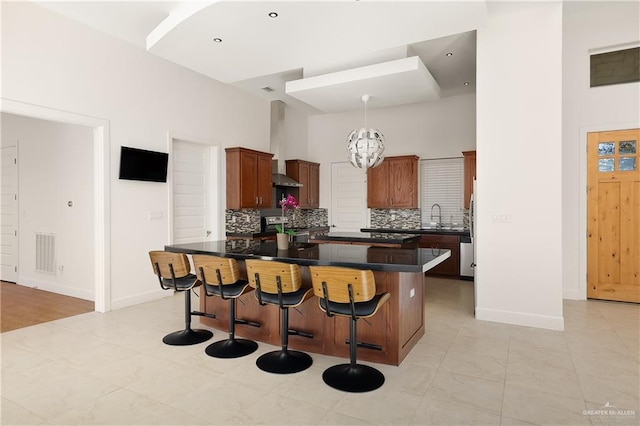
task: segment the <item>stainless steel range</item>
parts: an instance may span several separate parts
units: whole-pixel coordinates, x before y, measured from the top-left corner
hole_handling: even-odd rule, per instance
[[[291,230],[293,234],[290,239],[291,241],[302,242],[308,242],[309,238],[310,232],[308,228],[291,228],[289,225],[289,218],[280,216],[263,216],[261,219],[261,232],[267,232],[276,231],[276,225],[284,225],[286,231]]]

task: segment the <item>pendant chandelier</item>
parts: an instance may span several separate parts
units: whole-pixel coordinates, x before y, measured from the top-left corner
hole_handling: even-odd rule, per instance
[[[373,128],[367,129],[366,111],[367,103],[370,99],[370,95],[363,95],[361,98],[365,106],[365,116],[364,127],[358,129],[354,129],[349,135],[347,148],[351,164],[356,167],[365,169],[375,167],[381,164],[383,160],[384,144],[384,135],[377,129]]]

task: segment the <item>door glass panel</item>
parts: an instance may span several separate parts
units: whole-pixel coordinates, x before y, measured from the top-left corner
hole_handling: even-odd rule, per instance
[[[601,172],[613,172],[614,170],[614,159],[612,158],[602,158],[604,159],[599,159],[598,164],[598,171]]]
[[[634,157],[621,157],[619,160],[619,170],[622,171],[634,171],[636,168],[636,158]]]
[[[619,154],[635,154],[636,152],[636,141],[634,140],[630,140],[626,141],[620,141],[619,144]]]
[[[613,142],[604,142],[598,144],[598,152],[599,156],[603,156],[614,155],[615,151],[615,143]]]

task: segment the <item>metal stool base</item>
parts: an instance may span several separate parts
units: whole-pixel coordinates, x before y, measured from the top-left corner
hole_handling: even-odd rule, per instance
[[[212,331],[197,329],[192,329],[188,329],[182,330],[171,333],[167,335],[163,338],[163,343],[170,345],[177,345],[177,346],[198,344],[206,341],[210,339],[213,335]]]
[[[323,379],[326,384],[333,388],[347,392],[366,392],[374,390],[380,387],[384,384],[385,378],[381,372],[374,368],[366,365],[358,364],[353,365],[349,364],[339,364],[326,369],[323,373]]]
[[[277,374],[288,374],[300,372],[310,367],[313,362],[312,358],[306,353],[297,351],[284,351],[280,350],[263,354],[255,361],[258,368],[264,371]]]
[[[210,344],[205,350],[206,354],[212,357],[219,358],[236,358],[248,355],[257,350],[258,344],[253,341],[245,339],[227,339]]]

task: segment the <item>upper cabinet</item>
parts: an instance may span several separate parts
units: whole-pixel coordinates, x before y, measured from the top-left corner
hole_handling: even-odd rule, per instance
[[[464,160],[464,208],[468,209],[470,206],[470,198],[473,191],[473,182],[476,177],[476,151],[466,151],[462,152]]]
[[[226,148],[226,199],[227,209],[258,208],[272,208],[272,160],[273,154],[242,148]]]
[[[418,208],[418,163],[419,157],[410,155],[404,156],[388,157],[384,159],[383,163],[375,168],[367,169],[367,204],[369,208]]]
[[[297,159],[295,160],[286,160],[286,175],[297,181],[304,186],[297,188],[297,199],[301,208],[319,208],[319,170],[320,164]]]

